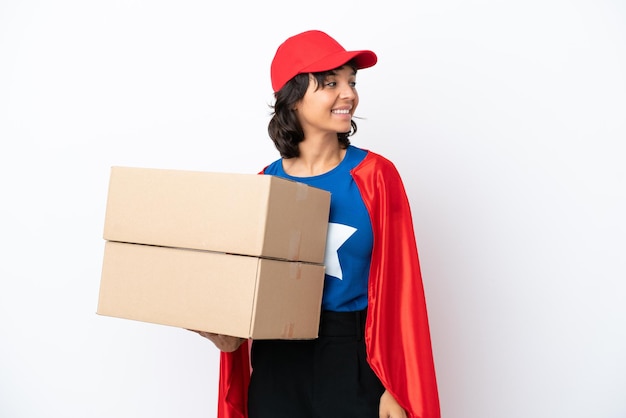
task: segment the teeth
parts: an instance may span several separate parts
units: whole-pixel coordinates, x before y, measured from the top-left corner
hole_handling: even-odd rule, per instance
[[[348,110],[333,110],[332,113],[341,114],[348,114],[351,112]]]

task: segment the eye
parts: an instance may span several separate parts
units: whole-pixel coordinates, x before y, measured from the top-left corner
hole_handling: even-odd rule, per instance
[[[349,84],[352,88],[356,87],[356,83],[357,85],[356,81],[353,81],[349,82]]]
[[[325,87],[335,87],[337,85],[336,81],[326,81],[324,84]]]

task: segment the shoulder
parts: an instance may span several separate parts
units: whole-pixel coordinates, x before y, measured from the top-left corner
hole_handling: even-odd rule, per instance
[[[274,175],[279,173],[282,167],[282,159],[278,159],[265,167],[261,172],[263,174]]]
[[[359,165],[354,168],[353,172],[358,175],[379,173],[385,175],[399,176],[399,174],[396,167],[392,161],[382,155],[369,150],[362,150],[367,153]]]
[[[379,213],[382,217],[379,219],[387,219],[377,210],[389,210],[393,211],[404,210],[408,202],[406,196],[404,185],[401,177],[395,165],[388,158],[368,150],[367,155],[360,164],[351,171],[352,176],[359,189],[364,200],[368,206],[371,213]]]

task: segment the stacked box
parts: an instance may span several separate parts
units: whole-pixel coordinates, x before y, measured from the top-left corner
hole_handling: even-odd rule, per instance
[[[255,339],[305,339],[317,337],[324,276],[323,260],[330,202],[330,193],[303,184],[272,176],[121,167],[112,167],[104,229],[105,248],[98,306],[98,314]]]

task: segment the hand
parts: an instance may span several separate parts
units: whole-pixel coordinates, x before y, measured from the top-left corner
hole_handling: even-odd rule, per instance
[[[217,348],[221,351],[226,352],[232,352],[238,349],[245,340],[242,338],[231,336],[206,332],[205,331],[189,330],[198,334],[203,337],[208,339],[214,343]]]
[[[401,407],[392,395],[386,390],[380,398],[379,415],[380,418],[407,418],[407,414],[405,410]]]

